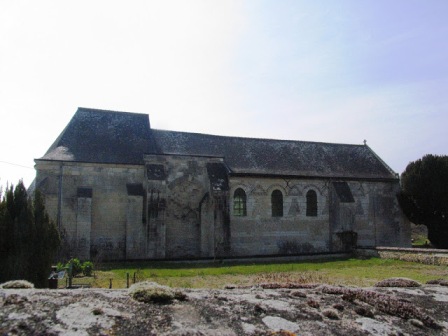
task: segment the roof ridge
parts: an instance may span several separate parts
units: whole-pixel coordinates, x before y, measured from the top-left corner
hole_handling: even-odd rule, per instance
[[[297,140],[285,139],[263,138],[259,138],[239,136],[234,136],[218,135],[205,133],[195,132],[176,131],[151,128],[151,131],[169,132],[174,133],[186,134],[197,135],[208,136],[218,138],[222,138],[247,139],[252,140],[269,141],[284,142],[316,144],[323,144],[327,145],[342,146],[340,145],[346,146],[363,147],[363,144],[351,144],[343,143],[321,142],[317,141]]]
[[[122,114],[126,114],[139,115],[150,116],[146,113],[134,112],[121,111],[113,110],[100,109],[94,108],[81,107],[78,107],[76,112],[82,111],[89,112],[93,112],[106,113],[113,114],[117,113]]]

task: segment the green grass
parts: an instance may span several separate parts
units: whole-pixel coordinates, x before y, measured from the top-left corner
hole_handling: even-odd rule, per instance
[[[412,246],[415,247],[429,247],[429,242],[428,238],[427,229],[424,225],[419,225],[411,224],[411,230]]]
[[[391,277],[407,277],[424,283],[429,280],[443,278],[448,279],[448,270],[447,266],[424,265],[418,263],[386,259],[373,258],[364,260],[358,259],[336,260],[329,261],[250,263],[163,263],[159,262],[131,263],[111,263],[103,264],[100,271],[95,272],[96,278],[85,278],[75,279],[73,283],[89,283],[93,286],[108,288],[110,278],[113,283],[113,288],[126,288],[126,273],[130,274],[130,284],[132,284],[134,272],[138,281],[148,280],[175,287],[204,288],[222,288],[225,284],[252,285],[257,283],[277,281],[312,282],[364,286],[370,286],[383,279]]]
[[[430,246],[428,238],[425,236],[418,236],[417,239],[416,237],[412,243],[412,246],[415,247],[428,247]]]

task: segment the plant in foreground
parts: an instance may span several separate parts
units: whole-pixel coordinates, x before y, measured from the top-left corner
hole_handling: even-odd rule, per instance
[[[186,300],[186,295],[182,291],[173,289],[167,286],[163,286],[158,284],[154,282],[145,281],[145,282],[136,283],[129,288],[129,293],[132,298],[138,301],[148,303],[171,303],[174,299],[181,300]]]
[[[25,280],[11,280],[13,281],[9,281],[2,284],[0,284],[0,288],[5,289],[27,289],[34,288],[34,284]]]
[[[420,287],[421,285],[420,283],[414,280],[406,278],[389,278],[381,281],[375,284],[375,287]]]
[[[376,292],[363,289],[358,289],[332,286],[328,285],[324,285],[319,288],[323,293],[337,295],[341,295],[344,300],[352,302],[358,300],[366,303],[374,307],[378,310],[389,314],[395,316],[406,319],[410,319],[414,318],[419,320],[426,326],[435,329],[440,329],[441,327],[433,318],[412,304],[398,299],[390,295],[378,293]]]
[[[85,261],[82,265],[82,271],[85,277],[86,276],[92,276],[93,268],[93,263],[90,261]]]

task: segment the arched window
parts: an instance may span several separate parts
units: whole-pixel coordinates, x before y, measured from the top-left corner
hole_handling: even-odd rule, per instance
[[[246,194],[244,190],[240,188],[237,188],[234,193],[233,208],[233,212],[235,216],[245,216],[247,215],[246,206]]]
[[[279,190],[274,190],[271,195],[272,216],[273,217],[282,217],[283,215],[283,196],[281,191]]]
[[[313,190],[309,190],[306,195],[306,216],[317,216],[317,195],[315,191]]]

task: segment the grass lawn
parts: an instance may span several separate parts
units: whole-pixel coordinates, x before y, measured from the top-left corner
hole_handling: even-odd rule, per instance
[[[419,225],[411,224],[411,228],[412,246],[421,248],[430,247],[430,243],[428,239],[428,234],[426,226],[422,225]]]
[[[448,270],[447,266],[426,265],[418,263],[386,259],[372,258],[363,260],[355,259],[324,261],[295,262],[243,263],[169,263],[165,262],[119,263],[106,263],[101,265],[101,270],[95,270],[95,278],[75,278],[73,283],[87,283],[94,287],[108,288],[110,279],[112,279],[113,288],[126,288],[126,272],[130,277],[130,284],[133,283],[134,272],[137,281],[149,280],[174,287],[201,288],[223,288],[225,284],[252,285],[263,282],[296,282],[307,283],[311,282],[363,286],[370,286],[383,279],[391,277],[407,277],[423,283],[429,280],[443,278],[448,280]]]

